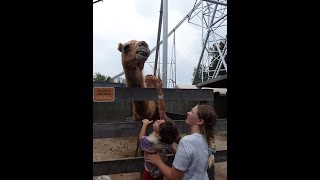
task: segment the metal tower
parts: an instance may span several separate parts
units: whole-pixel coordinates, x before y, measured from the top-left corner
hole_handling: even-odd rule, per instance
[[[202,28],[202,49],[193,83],[194,85],[201,82],[216,78],[222,75],[227,74],[227,13],[227,0],[196,0],[192,13],[188,20],[189,23],[193,24]],[[202,4],[198,7],[196,6],[199,2]]]
[[[97,1],[93,1],[93,4],[100,2],[103,2],[103,0],[95,0]]]
[[[216,78],[222,75],[227,74],[227,43],[227,0],[196,0],[193,7],[189,13],[168,33],[167,38],[169,38],[173,33],[175,37],[175,31],[180,27],[180,26],[184,21],[188,19],[188,22],[201,28],[202,30],[202,49],[199,60],[195,76],[193,82],[195,84]],[[155,66],[159,72],[160,70],[160,77],[165,77],[161,74],[164,72],[163,67],[167,67],[169,71],[169,76],[167,79],[168,84],[167,88],[175,87],[176,83],[176,63],[175,38],[173,36],[173,41],[171,55],[171,61],[167,63],[167,66],[163,66],[163,61],[157,61],[157,66],[154,59],[150,58],[145,62],[154,70]],[[122,76],[125,72],[121,72],[113,77],[114,80]],[[151,49],[151,54],[156,51],[156,46]],[[163,41],[162,40],[158,43],[161,45]],[[161,53],[158,53],[159,58]]]
[[[167,66],[164,66],[164,63],[162,62],[157,61],[157,72],[156,74],[157,76],[159,72],[161,78],[165,77],[161,75],[166,72],[164,68],[167,68],[167,71],[168,75],[166,81],[167,79],[167,84],[166,88],[174,88],[176,85],[176,45],[175,36],[175,32],[173,29],[173,35],[172,46],[171,51],[167,51],[170,52],[171,52],[171,57],[168,53],[168,60],[170,57],[170,62],[167,63]],[[146,63],[150,64],[150,65],[153,69],[155,68],[151,65],[155,64],[155,61],[147,61]],[[160,56],[160,52],[159,55],[159,59],[161,59]],[[151,49],[151,53],[153,52]],[[162,43],[162,42],[163,41],[159,42]],[[171,35],[170,32],[169,34]]]

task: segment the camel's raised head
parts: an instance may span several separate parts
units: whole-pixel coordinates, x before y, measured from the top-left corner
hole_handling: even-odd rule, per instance
[[[136,64],[144,64],[145,60],[146,61],[150,54],[149,46],[148,45],[145,41],[140,41],[132,40],[124,44],[120,43],[119,42],[118,49],[122,54],[122,62],[123,66],[133,66]]]

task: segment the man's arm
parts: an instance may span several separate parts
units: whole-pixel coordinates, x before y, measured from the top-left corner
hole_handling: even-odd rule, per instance
[[[145,158],[147,159],[144,159],[148,162],[150,162],[156,165],[161,171],[168,180],[181,180],[183,178],[184,172],[177,169],[173,166],[171,167],[167,166],[160,158],[160,155],[158,154],[147,154]]]

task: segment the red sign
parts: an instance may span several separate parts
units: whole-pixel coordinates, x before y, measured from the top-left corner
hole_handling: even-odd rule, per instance
[[[93,97],[93,101],[96,102],[113,102],[115,99],[115,91],[114,87],[94,87]]]

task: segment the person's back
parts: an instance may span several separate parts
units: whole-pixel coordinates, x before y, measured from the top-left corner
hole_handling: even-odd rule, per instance
[[[207,170],[208,166],[208,146],[202,134],[196,133],[191,134],[193,135],[188,135],[184,137],[181,139],[177,148],[177,154],[176,154],[174,159],[173,166],[177,169],[185,172],[183,178],[185,180],[208,180]]]

